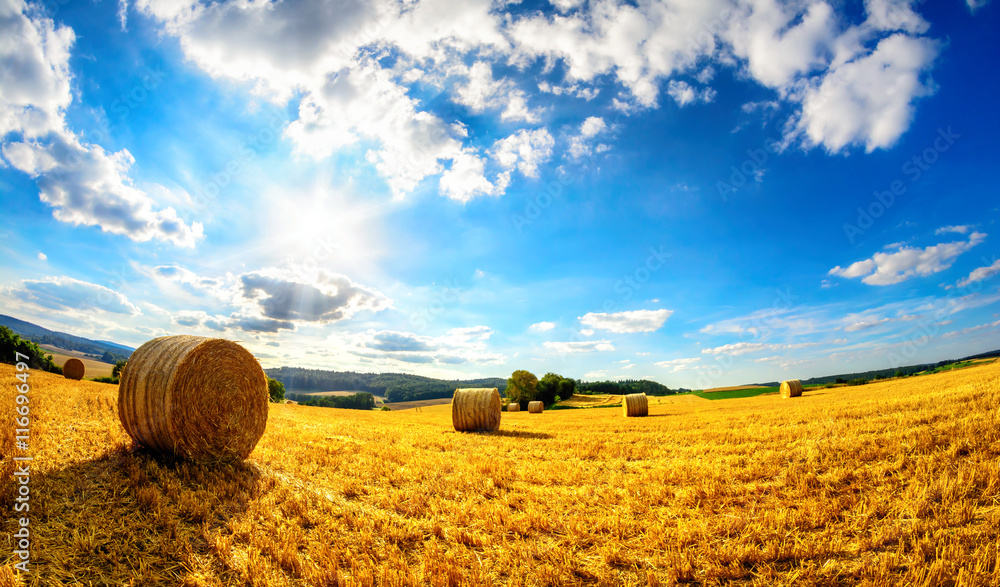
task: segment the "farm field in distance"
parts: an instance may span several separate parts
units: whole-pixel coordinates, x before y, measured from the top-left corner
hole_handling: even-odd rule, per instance
[[[116,417],[117,387],[32,371],[31,522],[36,573],[23,577],[22,585],[128,584],[239,585],[667,585],[685,583],[705,585],[1000,585],[1000,364],[995,363],[920,377],[806,392],[801,398],[783,399],[774,395],[710,402],[692,396],[653,398],[650,417],[625,419],[614,409],[505,413],[498,434],[460,434],[452,430],[449,405],[420,411],[387,412],[272,405],[266,433],[248,461],[240,466],[161,462],[142,451],[134,452]],[[4,459],[0,506],[11,507],[11,460]],[[0,586],[14,585],[10,554],[0,556]],[[13,385],[4,385],[0,419],[11,421]],[[13,454],[13,428],[0,428],[0,455]],[[13,381],[14,367],[0,364],[4,381]],[[12,534],[14,518],[7,516],[2,532]]]
[[[84,364],[86,368],[86,373],[84,377],[87,379],[98,377],[111,377],[115,365],[102,362],[94,359],[83,353],[62,349],[48,345],[40,345],[47,353],[52,355],[52,361],[61,368],[69,358],[79,358]]]

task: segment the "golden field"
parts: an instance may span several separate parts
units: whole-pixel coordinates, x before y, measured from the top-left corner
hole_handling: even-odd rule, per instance
[[[462,434],[452,431],[449,405],[399,412],[363,412],[273,404],[265,436],[245,465],[203,465],[159,461],[141,451],[134,452],[115,415],[117,387],[31,372],[33,573],[16,578],[10,569],[11,481],[13,367],[1,365],[0,428],[0,507],[5,512],[0,561],[0,586],[21,585],[511,585],[1000,585],[1000,363],[863,386],[808,391],[800,398],[761,397],[710,402],[690,397],[651,402],[650,417],[625,419],[618,408],[504,414],[500,433]]]

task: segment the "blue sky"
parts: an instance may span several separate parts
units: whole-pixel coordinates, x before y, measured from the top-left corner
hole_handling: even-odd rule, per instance
[[[268,366],[291,365],[348,370],[409,372],[445,378],[508,374],[518,368],[588,379],[651,378],[673,387],[707,387],[883,368],[968,355],[1000,347],[1000,240],[996,180],[999,85],[991,57],[1000,54],[996,6],[984,2],[668,0],[660,2],[355,2],[52,1],[44,5],[0,0],[0,249],[2,311],[61,331],[134,345],[164,334],[189,333],[240,340]]]

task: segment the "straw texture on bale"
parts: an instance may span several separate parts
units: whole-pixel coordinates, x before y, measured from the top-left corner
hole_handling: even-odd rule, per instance
[[[541,401],[531,401],[528,405],[528,412],[533,414],[536,413],[542,413],[544,408],[544,403]]]
[[[519,403],[514,402],[507,404],[507,411],[510,412],[518,412],[520,411],[520,407]]]
[[[157,338],[147,342],[134,351],[120,377],[119,394],[119,417],[124,428],[136,443],[156,452],[197,460],[227,460],[244,459],[251,453],[265,431],[269,396],[266,377],[260,365],[251,353],[238,344],[227,340],[183,335]]]
[[[800,380],[790,380],[781,382],[780,389],[781,397],[784,398],[798,397],[802,396],[803,388]]]
[[[502,409],[500,396],[497,388],[465,388],[455,390],[452,403],[453,425],[456,431],[494,431],[499,429]]]
[[[63,366],[63,374],[65,378],[75,380],[80,380],[84,377],[86,370],[85,364],[79,358],[69,358]]]
[[[623,397],[623,412],[625,417],[643,417],[648,415],[648,401],[647,396],[643,393],[638,394],[628,394]]]

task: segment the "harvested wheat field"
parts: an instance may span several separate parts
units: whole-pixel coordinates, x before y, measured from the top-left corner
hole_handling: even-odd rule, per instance
[[[773,396],[710,402],[651,403],[647,418],[625,418],[615,409],[549,411],[543,419],[505,413],[496,433],[455,433],[448,409],[420,412],[364,412],[272,404],[265,434],[245,464],[201,465],[157,460],[145,452],[129,452],[130,442],[117,420],[117,387],[31,372],[31,526],[34,572],[19,579],[22,585],[525,585],[953,585],[1000,585],[1000,364],[847,388],[815,390],[792,403]],[[0,420],[12,420],[14,368],[1,365]],[[5,512],[12,502],[9,460],[5,460],[0,497]],[[0,428],[0,455],[12,454],[11,426]],[[14,531],[14,517],[4,516],[3,541]]]

